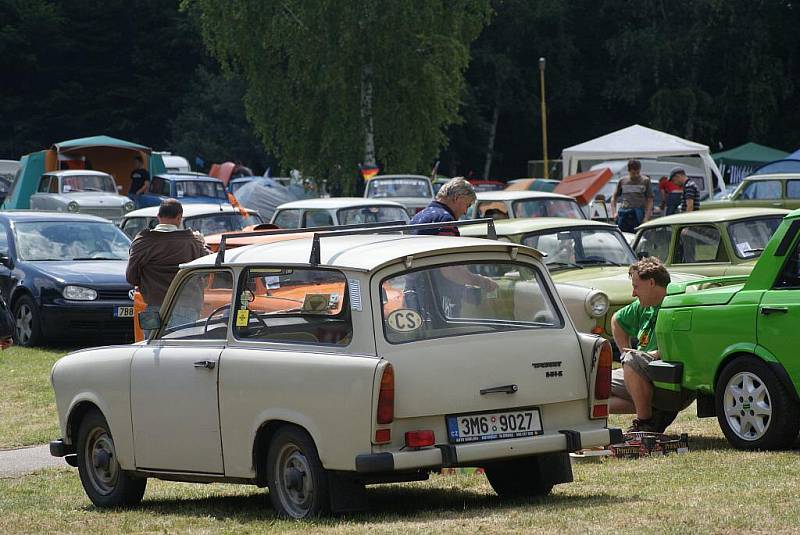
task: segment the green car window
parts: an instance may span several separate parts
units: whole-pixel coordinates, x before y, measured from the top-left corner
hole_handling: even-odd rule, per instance
[[[781,199],[781,181],[777,180],[762,180],[757,181],[753,181],[746,185],[739,199],[748,200],[774,200]]]
[[[799,241],[790,254],[788,254],[786,263],[778,279],[775,284],[775,287],[781,289],[796,289],[800,288],[800,243]]]
[[[663,262],[667,261],[672,233],[672,229],[668,226],[659,226],[661,227],[649,228],[641,232],[640,237],[635,246],[635,253],[638,255],[642,254],[659,258]]]
[[[788,180],[786,184],[787,189],[786,194],[787,198],[792,199],[800,199],[800,180]]]
[[[722,262],[728,261],[727,255],[723,246],[719,230],[713,226],[698,226],[683,227],[679,232],[676,246],[674,263]]]
[[[522,241],[523,245],[535,248],[547,254],[545,261],[549,269],[565,268],[592,264],[597,265],[629,265],[635,262],[635,255],[621,234],[617,230],[595,229],[573,229],[539,234],[532,234],[524,237]]]
[[[769,240],[775,232],[782,221],[782,217],[778,216],[776,217],[764,218],[741,221],[729,224],[728,229],[729,234],[734,251],[739,258],[746,259],[756,258],[760,255]]]

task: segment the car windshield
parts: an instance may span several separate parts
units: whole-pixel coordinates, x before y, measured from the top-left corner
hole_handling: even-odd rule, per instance
[[[573,200],[567,199],[546,198],[542,199],[526,199],[513,202],[513,213],[516,218],[547,217],[562,217],[576,219],[584,219],[584,215],[580,209],[579,205]]]
[[[419,197],[428,199],[432,198],[432,190],[430,181],[424,178],[397,178],[395,179],[372,179],[368,182],[367,189],[367,197],[379,198],[388,197]]]
[[[582,268],[589,265],[607,265],[628,266],[637,260],[631,248],[619,231],[607,229],[570,229],[552,232],[529,235],[522,240],[523,245],[535,248],[547,254],[544,260],[551,270],[574,268]]]
[[[70,175],[62,178],[62,193],[68,193],[91,192],[104,192],[115,193],[117,192],[115,184],[111,177],[106,175]]]
[[[401,274],[384,280],[381,285],[384,331],[387,340],[391,343],[403,343],[435,338],[526,329],[561,327],[562,319],[540,272],[531,265],[498,261],[487,261],[425,268]]]
[[[184,221],[184,227],[189,228],[204,235],[208,235],[226,232],[238,231],[247,226],[259,224],[263,222],[259,215],[254,213],[249,213],[247,218],[240,213],[228,212],[230,213],[221,213],[209,214],[187,218]]]
[[[766,245],[779,226],[782,220],[782,216],[776,216],[774,217],[753,219],[731,223],[728,226],[728,232],[736,254],[740,258],[747,259],[759,257]]]
[[[55,221],[18,222],[14,226],[18,256],[19,260],[36,261],[59,260],[90,260],[94,259],[115,260],[127,260],[131,240],[111,222],[75,221]]]
[[[210,197],[222,200],[227,200],[223,184],[216,181],[193,181],[184,180],[176,182],[176,195],[179,199],[187,197]]]
[[[404,221],[408,221],[408,216],[404,208],[391,206],[361,206],[363,207],[347,208],[338,210],[338,223],[341,225],[377,222]]]

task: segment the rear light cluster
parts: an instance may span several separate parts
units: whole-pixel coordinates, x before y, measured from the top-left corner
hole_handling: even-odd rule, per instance
[[[394,417],[394,372],[391,364],[387,364],[383,371],[381,378],[377,407],[377,423],[381,425],[392,424]],[[391,442],[391,429],[384,428],[375,430],[374,444],[383,444]]]
[[[611,390],[612,361],[613,353],[610,343],[604,340],[595,348],[595,365],[594,386],[591,407],[591,418],[607,418],[609,413],[608,404],[608,399],[610,398]]]

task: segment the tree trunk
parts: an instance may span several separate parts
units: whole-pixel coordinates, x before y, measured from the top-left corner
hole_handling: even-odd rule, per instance
[[[496,97],[487,146],[485,164],[483,174],[483,180],[488,180],[492,162],[497,128],[499,117],[499,104]]]
[[[372,98],[373,92],[373,85],[372,80],[373,72],[373,68],[371,64],[367,64],[362,67],[361,86],[361,115],[364,134],[364,151],[363,164],[369,166],[377,166],[375,151]]]

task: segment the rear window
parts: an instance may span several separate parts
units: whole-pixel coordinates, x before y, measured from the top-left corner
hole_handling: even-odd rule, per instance
[[[334,270],[262,268],[253,267],[244,272],[236,301],[237,307],[234,319],[234,335],[240,339],[272,342],[345,346],[350,343],[353,331],[347,293],[347,283],[343,274]]]
[[[432,267],[404,273],[384,280],[381,284],[383,328],[387,342],[396,344],[436,338],[527,329],[562,328],[563,320],[539,270],[527,264],[487,262]]]

